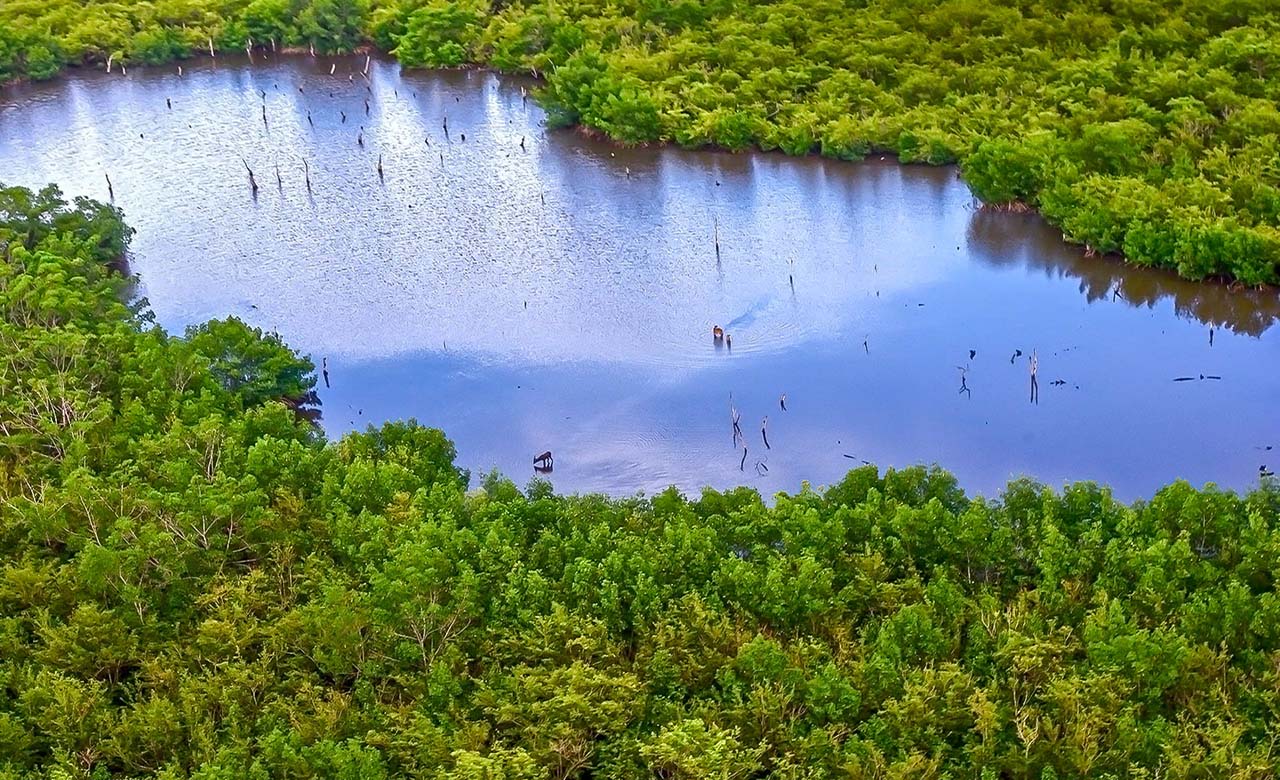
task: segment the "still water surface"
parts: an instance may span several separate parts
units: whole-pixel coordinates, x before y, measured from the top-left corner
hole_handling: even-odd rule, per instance
[[[883,466],[938,462],[955,473],[969,491],[993,494],[1012,476],[1029,475],[1051,484],[1087,479],[1108,482],[1125,498],[1142,497],[1176,477],[1246,489],[1280,462],[1280,370],[1277,292],[1234,292],[1083,256],[1034,216],[981,212],[953,169],[660,149],[621,150],[568,130],[548,130],[523,81],[479,72],[414,73],[375,59],[365,83],[362,58],[258,57],[252,66],[242,58],[117,74],[90,73],[0,92],[0,181],[34,187],[57,181],[67,194],[106,198],[105,174],[136,233],[130,262],[160,323],[170,330],[229,314],[281,333],[290,344],[329,364],[332,387],[321,387],[324,426],[331,435],[405,416],[445,429],[474,475],[495,468],[524,483],[535,453],[552,449],[559,490],[619,493],[747,484],[769,493],[831,483],[865,459]],[[1039,403],[1031,404],[1028,355],[1038,354]],[[739,410],[748,456],[732,441],[731,408]],[[732,350],[712,344],[713,324],[731,334]],[[261,191],[251,194],[244,164],[253,168]]]

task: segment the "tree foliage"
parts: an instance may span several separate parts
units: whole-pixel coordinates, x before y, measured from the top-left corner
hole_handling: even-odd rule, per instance
[[[128,238],[117,211],[86,201],[67,206],[54,191],[5,190],[0,217],[0,778],[656,778],[847,777],[857,778],[1275,777],[1280,719],[1280,489],[1268,483],[1246,496],[1176,482],[1146,501],[1126,506],[1094,483],[1053,491],[1026,481],[1012,482],[997,500],[971,499],[939,468],[857,469],[826,490],[779,496],[770,507],[751,489],[631,499],[558,496],[536,480],[525,490],[494,474],[472,490],[445,435],[412,422],[387,424],[329,442],[287,402],[314,385],[313,366],[274,338],[232,319],[170,337],[121,300],[127,288],[104,235]]]

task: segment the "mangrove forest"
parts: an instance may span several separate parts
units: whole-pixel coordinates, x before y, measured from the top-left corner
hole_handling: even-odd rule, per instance
[[[368,43],[394,53],[406,66],[443,67],[476,64],[537,74],[544,80],[539,96],[554,122],[580,124],[624,143],[669,142],[740,150],[751,147],[853,160],[875,153],[894,153],[904,162],[959,163],[974,193],[991,207],[1036,209],[1092,254],[1122,254],[1131,263],[1173,269],[1187,278],[1230,277],[1248,285],[1280,283],[1280,14],[1270,0],[1139,0],[1032,2],[1021,0],[869,0],[852,3],[806,0],[753,3],[720,0],[482,3],[466,0],[153,0],[85,4],[71,0],[9,0],[0,7],[0,79],[52,77],[67,64],[160,63],[200,53],[291,47],[313,51],[344,51]]]

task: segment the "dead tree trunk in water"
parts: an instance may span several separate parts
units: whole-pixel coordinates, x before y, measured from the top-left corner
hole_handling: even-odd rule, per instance
[[[1031,401],[1034,404],[1038,404],[1039,389],[1038,384],[1038,358],[1037,351],[1033,350],[1032,354],[1029,360],[1030,369]]]
[[[108,175],[104,174],[108,188],[109,197],[112,202],[114,202],[114,193],[112,183]]]
[[[378,159],[377,170],[380,180],[384,178],[383,163],[383,156],[380,154]]]
[[[304,157],[304,176],[307,190],[310,194],[312,188],[311,183],[309,176],[309,166],[308,162]]]
[[[247,163],[247,161],[242,158],[242,162],[248,174],[249,181],[251,185],[252,193],[256,196],[259,189],[253,172]]]

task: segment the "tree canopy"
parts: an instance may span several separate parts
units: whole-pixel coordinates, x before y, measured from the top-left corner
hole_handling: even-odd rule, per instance
[[[827,490],[777,496],[771,506],[751,489],[627,499],[555,495],[544,481],[518,486],[494,474],[472,485],[444,434],[410,422],[388,423],[329,442],[297,409],[315,383],[314,366],[271,335],[227,319],[173,337],[153,325],[116,268],[129,232],[113,207],[11,188],[0,197],[0,778],[659,778],[1274,778],[1280,766],[1280,488],[1269,482],[1246,496],[1179,483],[1128,506],[1094,483],[1055,490],[1018,480],[995,499],[971,498],[940,468],[856,469]]]

